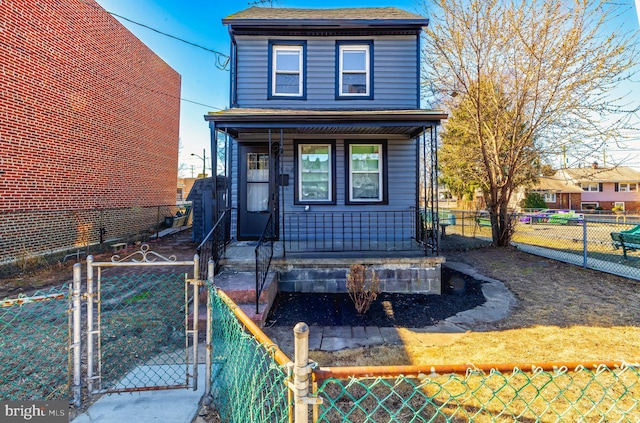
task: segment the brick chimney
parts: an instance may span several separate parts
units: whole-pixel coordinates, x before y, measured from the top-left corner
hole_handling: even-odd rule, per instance
[[[592,168],[594,169],[598,169],[598,162],[593,162],[592,164]]]

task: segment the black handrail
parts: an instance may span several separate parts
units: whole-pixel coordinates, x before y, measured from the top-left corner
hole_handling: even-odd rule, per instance
[[[283,225],[287,235],[285,242],[287,251],[295,253],[327,252],[400,251],[424,251],[426,255],[425,240],[425,221],[420,214],[425,212],[412,207],[401,210],[392,210],[326,211],[314,211],[284,212]]]
[[[259,314],[259,299],[265,284],[273,256],[274,236],[273,214],[271,214],[263,231],[255,250],[256,264],[256,314]]]
[[[208,263],[211,258],[214,263],[214,269],[216,269],[219,259],[225,255],[227,240],[226,231],[227,227],[226,222],[229,216],[228,210],[224,210],[221,214],[211,230],[197,248],[196,251],[199,257],[199,272],[200,280],[204,280],[208,279]]]

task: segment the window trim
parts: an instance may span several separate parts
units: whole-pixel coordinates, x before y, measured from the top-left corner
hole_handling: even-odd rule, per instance
[[[373,100],[374,82],[374,68],[373,64],[374,48],[374,44],[372,40],[340,40],[336,42],[336,55],[335,64],[336,68],[335,83],[335,96],[336,100]],[[365,65],[366,63],[365,76],[367,89],[365,93],[342,93],[342,79],[343,75],[342,66],[342,53],[343,49],[353,49],[358,47],[366,52]]]
[[[306,41],[282,40],[268,40],[268,94],[267,99],[303,100],[306,100],[307,53],[306,50]],[[294,94],[280,93],[275,92],[276,86],[275,82],[276,78],[276,56],[275,52],[279,49],[288,50],[296,50],[300,51],[299,92]]]
[[[336,205],[336,154],[336,144],[335,140],[294,140],[294,205]],[[318,200],[301,199],[301,192],[302,186],[301,182],[300,145],[329,145],[329,162],[330,166],[329,173],[329,189],[330,197],[327,201],[326,199]]]
[[[345,202],[346,205],[388,205],[388,159],[387,140],[345,140],[345,148],[344,152],[345,162],[345,185],[346,183]],[[380,181],[381,198],[377,200],[366,199],[362,200],[352,198],[352,183],[351,160],[351,147],[354,145],[379,145],[381,148],[380,158],[381,162],[379,182]]]
[[[637,192],[638,190],[638,184],[635,182],[622,182],[617,184],[619,193],[620,192]],[[634,189],[631,189],[632,184],[634,187]],[[625,189],[622,189],[623,186],[625,186]]]
[[[584,182],[580,184],[581,187],[584,192],[600,192],[600,184],[597,182]],[[596,190],[591,189],[591,188],[595,186]]]
[[[544,201],[548,203],[556,203],[557,201],[557,197],[555,192],[544,192],[543,195]]]

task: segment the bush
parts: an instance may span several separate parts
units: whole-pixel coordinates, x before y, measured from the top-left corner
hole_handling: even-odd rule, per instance
[[[361,315],[365,314],[369,309],[372,303],[380,292],[379,283],[379,278],[374,271],[371,271],[371,278],[367,284],[366,278],[366,268],[362,265],[356,264],[351,266],[348,274],[346,283],[350,298],[351,298],[354,303],[357,312]]]
[[[526,194],[525,198],[521,202],[520,206],[524,209],[547,209],[547,204],[544,199],[544,197],[540,194],[535,192],[531,192]]]

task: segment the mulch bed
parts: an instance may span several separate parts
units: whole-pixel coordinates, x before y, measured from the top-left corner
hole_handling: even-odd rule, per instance
[[[380,293],[364,316],[358,314],[348,293],[327,294],[323,293],[303,293],[283,292],[279,293],[269,315],[266,326],[292,326],[301,321],[309,325],[326,326],[358,326],[403,327],[411,328],[431,326],[460,312],[482,305],[485,301],[481,288],[481,282],[443,267],[442,276],[444,291],[442,295]]]

